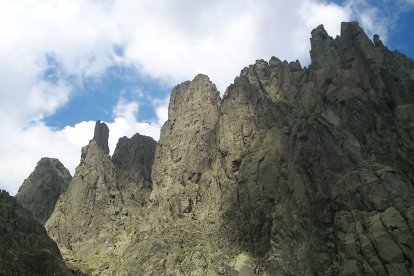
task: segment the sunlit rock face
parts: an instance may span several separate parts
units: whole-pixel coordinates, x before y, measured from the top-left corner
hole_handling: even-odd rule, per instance
[[[109,270],[119,267],[122,261],[120,257],[135,235],[135,229],[145,218],[143,208],[149,203],[149,194],[151,190],[151,180],[150,176],[154,155],[156,142],[152,138],[143,136],[138,134],[130,139],[124,137],[119,140],[112,159],[108,154],[107,145],[109,134],[107,125],[98,121],[96,124],[94,138],[82,150],[80,163],[66,193],[61,196],[56,205],[55,210],[46,225],[49,235],[57,242],[67,263],[71,266],[77,267],[86,273],[96,273],[105,275]]]
[[[109,275],[262,275],[414,275],[414,227],[414,62],[400,53],[389,51],[376,35],[372,42],[356,23],[342,23],[340,36],[332,39],[321,25],[311,32],[311,65],[304,69],[297,61],[288,63],[272,57],[269,62],[261,60],[243,69],[221,98],[215,86],[207,76],[201,75],[174,88],[171,95],[168,120],[162,128],[159,142],[140,136],[120,139],[113,157],[109,156],[101,139],[94,139],[83,149],[81,162],[67,192],[60,197],[54,212],[46,225],[49,233],[57,242],[67,260],[92,274]]]

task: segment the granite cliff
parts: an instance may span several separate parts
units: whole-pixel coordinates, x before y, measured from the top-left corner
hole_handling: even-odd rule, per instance
[[[58,248],[55,242],[50,238],[42,225],[35,219],[31,213],[27,210],[11,196],[6,191],[0,190],[0,275],[31,275],[35,276],[52,275],[81,275],[69,270],[65,266]]]
[[[59,198],[54,211],[46,225],[49,234],[58,244],[69,265],[78,267],[86,273],[107,275],[109,271],[117,271],[122,261],[121,256],[134,237],[137,228],[145,222],[146,207],[148,202],[151,189],[151,171],[156,143],[152,138],[137,134],[130,139],[124,137],[120,139],[112,158],[109,156],[108,141],[109,130],[106,124],[98,121],[96,124],[94,138],[82,150],[81,160],[67,191]]]
[[[38,162],[36,167],[29,177],[25,180],[16,195],[16,200],[25,208],[30,211],[33,215],[40,223],[44,224],[53,212],[56,203],[60,195],[66,191],[72,178],[69,172],[58,159],[50,158],[43,158]]]
[[[321,25],[312,31],[310,67],[303,69],[298,61],[289,63],[272,57],[269,62],[258,60],[254,65],[244,68],[222,97],[207,76],[200,75],[175,87],[171,94],[168,119],[162,128],[159,142],[138,134],[131,138],[121,138],[112,157],[108,153],[108,127],[97,121],[94,137],[82,151],[81,161],[67,191],[61,195],[45,228],[58,245],[66,262],[92,275],[414,275],[414,62],[398,52],[391,52],[376,35],[371,41],[357,23],[342,23],[340,36],[332,39]]]

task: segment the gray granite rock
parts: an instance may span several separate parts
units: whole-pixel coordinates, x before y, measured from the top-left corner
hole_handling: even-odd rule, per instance
[[[143,136],[139,134],[136,134],[130,138],[123,137],[119,139],[114,153],[112,157],[112,161],[116,167],[117,175],[117,183],[120,188],[126,195],[123,200],[128,202],[127,204],[140,206],[141,207],[145,205],[149,202],[149,196],[152,189],[152,182],[151,173],[155,155],[156,143],[151,137]]]
[[[31,275],[35,276],[48,275],[81,275],[68,269],[64,264],[58,248],[55,242],[49,238],[43,226],[35,219],[31,213],[27,210],[11,196],[6,191],[0,190],[0,275]]]
[[[107,154],[109,154],[108,140],[109,136],[109,129],[105,123],[98,121],[97,121],[95,125],[94,135],[93,139],[97,144],[98,146],[102,148],[103,151]]]
[[[333,40],[321,25],[311,32],[311,66],[303,69],[299,62],[286,62],[272,57],[269,62],[261,60],[245,68],[228,88],[221,99],[213,83],[204,74],[175,87],[171,95],[168,120],[162,128],[153,159],[149,156],[154,144],[141,137],[121,140],[112,160],[93,140],[83,151],[82,159],[68,192],[62,196],[47,226],[48,231],[61,247],[64,256],[76,256],[78,264],[90,269],[92,274],[157,275],[412,275],[414,219],[414,136],[412,107],[414,103],[414,62],[400,53],[388,51],[377,36],[371,41],[355,22],[341,24],[341,35]],[[146,190],[138,199],[131,199],[129,195]],[[136,139],[142,146],[130,145]]]
[[[44,224],[53,212],[56,203],[60,195],[65,193],[72,178],[69,172],[58,159],[50,158],[42,158],[37,164],[34,170],[30,175],[23,183],[16,195],[17,201],[25,208],[31,212],[40,223]]]
[[[148,202],[151,185],[150,171],[154,157],[155,147],[155,141],[151,138],[137,134],[130,139],[125,137],[120,139],[117,146],[112,160],[107,151],[101,147],[107,144],[107,141],[99,140],[100,145],[95,138],[101,136],[95,131],[94,139],[82,149],[82,158],[67,192],[60,197],[54,212],[46,224],[49,235],[57,242],[66,262],[73,267],[77,267],[85,273],[92,275],[110,275],[114,271],[118,270],[122,261],[119,257],[134,238],[136,229],[144,218],[144,213],[142,209]],[[97,121],[97,129],[108,129],[106,125]],[[104,137],[108,138],[107,131]]]

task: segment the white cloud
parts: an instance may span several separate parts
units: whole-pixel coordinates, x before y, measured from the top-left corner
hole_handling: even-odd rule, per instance
[[[401,14],[414,8],[414,0],[397,0],[393,1],[385,0],[379,0],[375,2],[371,2],[363,0],[347,0],[344,5],[345,9],[350,13],[350,17],[358,21],[370,38],[375,34],[378,34],[383,42],[387,42],[390,32],[394,31],[397,25],[397,22]]]
[[[42,156],[58,157],[72,172],[79,160],[80,147],[88,142],[92,135],[94,122],[82,122],[56,131],[43,123],[43,118],[52,114],[67,103],[76,87],[81,86],[84,78],[98,78],[111,66],[132,66],[144,77],[149,77],[171,86],[194,77],[198,73],[208,74],[222,93],[242,68],[260,58],[267,59],[274,55],[282,59],[293,60],[299,59],[303,63],[309,63],[309,39],[311,29],[322,23],[331,35],[339,34],[340,22],[348,20],[357,14],[369,30],[387,34],[386,20],[378,19],[379,13],[368,8],[356,0],[349,0],[346,5],[340,6],[321,0],[262,1],[246,0],[235,1],[225,0],[200,1],[182,0],[121,0],[101,1],[79,0],[20,0],[5,0],[1,2],[0,17],[0,122],[2,123],[0,153],[0,188],[5,188],[14,193]],[[113,111],[113,123],[108,124],[111,130],[110,147],[112,151],[119,136],[130,136],[136,132],[158,138],[160,125],[167,119],[168,100],[160,99],[152,101],[156,116],[154,122],[144,123],[135,118],[140,106],[137,101],[128,101],[121,97]],[[407,5],[412,4],[412,0],[399,0]],[[48,73],[52,69],[52,76]]]
[[[128,101],[121,96],[116,104],[113,109],[114,119],[114,123],[107,123],[110,130],[109,144],[110,152],[113,153],[119,138],[124,136],[131,137],[136,133],[140,133],[142,135],[150,136],[157,140],[159,139],[160,129],[166,118],[161,114],[156,113],[157,117],[153,122],[140,122],[136,119],[138,111],[139,105],[138,101]],[[154,107],[157,109],[162,105],[156,104]]]
[[[113,113],[115,118],[124,117],[126,120],[131,121],[135,121],[135,117],[138,111],[139,105],[139,103],[135,101],[128,102],[127,100],[122,97],[120,97],[118,101],[113,110]]]
[[[259,58],[269,59],[273,54],[283,59],[308,61],[309,38],[310,30],[320,24],[325,24],[334,35],[338,34],[340,22],[349,19],[349,14],[345,8],[319,1],[304,0],[282,1],[256,1],[246,0],[238,1],[237,5],[232,1],[211,1],[202,4],[189,1],[175,1],[159,0],[156,5],[148,1],[114,1],[113,12],[115,22],[124,33],[125,45],[125,61],[137,65],[139,69],[152,77],[175,84],[193,78],[196,73],[208,74],[222,93],[244,66],[252,63]]]
[[[8,124],[3,122],[0,134],[0,160],[0,188],[5,189],[14,194],[23,181],[31,172],[41,157],[58,157],[65,165],[70,166],[79,162],[80,156],[79,147],[69,142],[62,133],[53,131],[48,127],[41,123],[37,123],[24,128]]]
[[[167,121],[168,117],[168,105],[169,101],[168,100],[163,104],[161,105],[156,108],[156,112],[158,120],[158,121],[160,124],[166,121]]]
[[[60,130],[55,132],[58,134],[58,139],[64,139],[69,144],[76,146],[78,150],[83,146],[87,145],[88,141],[93,138],[93,134],[95,125],[95,121],[84,121],[72,126],[67,126]]]
[[[364,29],[367,34],[371,37],[375,34],[378,34],[385,43],[388,38],[388,33],[393,27],[395,23],[396,19],[395,14],[391,13],[386,7],[385,2],[380,8],[366,1],[358,0],[348,0],[345,5],[346,9],[351,13],[351,17],[357,20]],[[385,10],[388,10],[388,16],[384,15]]]
[[[329,4],[317,5],[312,2],[308,2],[303,5],[299,11],[307,27],[312,29],[323,23],[326,31],[332,36],[339,34],[340,26],[339,22],[349,20],[351,17],[351,13],[349,9],[335,4]],[[321,22],[321,18],[323,18],[323,22]]]
[[[28,177],[41,157],[49,157],[58,158],[68,169],[73,176],[76,167],[79,163],[81,148],[88,144],[89,140],[93,138],[95,121],[84,121],[72,126],[67,126],[61,130],[56,131],[45,125],[41,122],[37,122],[24,128],[16,127],[9,124],[2,125],[2,132],[0,132],[0,140],[8,143],[0,143],[0,188],[5,189],[14,195],[17,191],[24,178]],[[113,153],[119,138],[125,136],[130,137],[137,133],[153,137],[155,140],[159,140],[159,130],[166,119],[164,101],[161,101],[154,106],[156,110],[160,110],[153,122],[142,123],[137,121],[135,116],[138,110],[138,102],[128,102],[121,97],[113,110],[115,118],[113,122],[107,123],[110,130],[109,143],[110,153]]]

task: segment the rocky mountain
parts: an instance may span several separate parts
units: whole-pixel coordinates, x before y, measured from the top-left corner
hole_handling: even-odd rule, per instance
[[[120,139],[112,158],[108,154],[108,139],[109,131],[107,125],[98,121],[96,124],[94,137],[89,144],[82,149],[81,161],[67,191],[58,200],[55,210],[46,225],[49,234],[58,244],[69,265],[78,267],[86,273],[105,275],[117,270],[122,261],[121,256],[135,235],[136,228],[144,222],[146,210],[144,209],[149,201],[149,194],[151,190],[151,171],[156,143],[152,138],[137,134],[130,139],[124,137]]]
[[[47,234],[45,229],[37,220],[33,218],[33,215],[5,191],[0,190],[0,275],[31,275],[35,276],[52,275],[78,275],[65,267],[59,250],[56,244]]]
[[[69,172],[58,159],[50,158],[43,158],[38,162],[36,167],[29,177],[25,180],[16,195],[16,200],[25,208],[31,212],[40,223],[44,224],[53,212],[56,203],[60,195],[65,193],[72,178]]]
[[[168,119],[162,128],[159,143],[138,134],[131,138],[121,138],[112,157],[108,155],[108,129],[104,123],[97,122],[94,138],[82,150],[81,162],[67,191],[59,199],[46,227],[49,234],[58,244],[66,261],[92,275],[414,275],[414,62],[398,52],[391,52],[376,35],[371,41],[358,25],[352,22],[341,24],[341,35],[334,39],[327,34],[322,25],[311,31],[311,65],[303,69],[298,61],[289,63],[272,57],[269,62],[261,60],[243,69],[221,98],[215,86],[207,76],[200,75],[175,87],[171,94]]]

